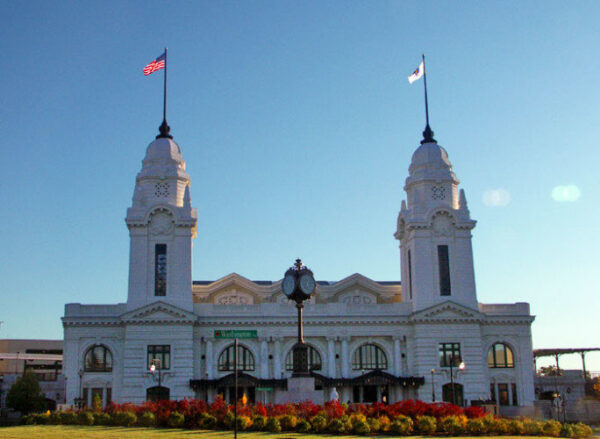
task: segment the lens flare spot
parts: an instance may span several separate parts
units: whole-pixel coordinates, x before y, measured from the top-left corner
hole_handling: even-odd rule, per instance
[[[491,189],[484,192],[483,197],[483,201],[485,205],[492,207],[505,207],[510,203],[511,199],[510,193],[507,190],[500,188],[496,189]]]
[[[578,200],[581,196],[581,192],[579,188],[575,185],[564,185],[562,186],[557,186],[553,188],[552,193],[552,197],[554,201],[561,202],[573,202]]]

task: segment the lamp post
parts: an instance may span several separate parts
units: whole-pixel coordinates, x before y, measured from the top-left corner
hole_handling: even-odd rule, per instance
[[[453,369],[455,360],[454,353],[453,351],[452,353],[450,365],[451,390],[452,392],[452,402],[455,406],[456,404],[456,396],[454,380],[454,374]],[[466,368],[464,361],[461,361],[461,362],[458,367],[458,370],[462,371]]]
[[[158,393],[157,393],[159,401],[163,399],[162,396],[162,390],[161,379],[162,381],[161,364],[160,359],[153,359],[150,367],[150,371],[151,371],[154,379],[156,380],[156,375],[158,375]]]
[[[431,375],[432,397],[432,402],[435,402],[435,389],[434,376],[435,370],[433,367],[430,371]]]
[[[316,284],[313,273],[310,269],[303,265],[301,260],[297,259],[293,267],[289,268],[286,272],[282,284],[282,289],[285,295],[290,299],[295,301],[298,312],[298,338],[297,342],[293,347],[293,370],[292,377],[306,377],[310,375],[308,364],[308,348],[303,339],[303,327],[302,316],[304,307],[303,302],[311,297],[314,293],[316,289]]]
[[[80,369],[78,372],[79,380],[79,396],[75,402],[79,409],[83,409],[83,404],[82,385],[82,378],[84,374],[84,370]]]

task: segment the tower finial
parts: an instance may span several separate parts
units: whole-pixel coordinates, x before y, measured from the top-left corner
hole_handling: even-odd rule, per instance
[[[423,140],[421,140],[420,144],[429,143],[437,143],[437,142],[433,137],[434,133],[428,123],[427,124],[425,129],[423,132]]]

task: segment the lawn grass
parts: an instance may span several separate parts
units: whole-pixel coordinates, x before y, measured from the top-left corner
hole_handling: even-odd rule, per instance
[[[233,431],[191,430],[173,429],[133,428],[92,426],[88,427],[78,426],[51,426],[21,426],[0,428],[0,439],[52,439],[56,438],[73,439],[171,439],[179,438],[190,439],[233,439]],[[273,439],[327,439],[329,435],[318,435],[294,433],[238,432],[238,439],[256,439],[260,438]],[[488,439],[493,437],[487,436],[481,436],[473,437],[461,436],[460,439]],[[502,436],[501,439],[523,439],[525,436]],[[367,436],[371,439],[390,439],[390,436]],[[357,438],[360,436],[334,436],[338,438]],[[411,436],[410,439],[423,439],[423,436]],[[498,439],[497,435],[492,439]],[[535,439],[543,439],[539,436]]]

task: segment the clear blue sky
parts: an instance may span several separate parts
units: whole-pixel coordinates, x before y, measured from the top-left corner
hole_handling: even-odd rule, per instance
[[[600,2],[448,2],[198,1],[10,2],[0,1],[2,65],[0,119],[2,244],[0,338],[60,338],[64,302],[114,303],[126,300],[129,237],[124,220],[145,149],[157,132],[162,110],[162,72],[144,78],[142,67],[169,46],[169,120],[175,140],[181,145],[192,182],[192,201],[199,211],[198,235],[194,245],[194,279],[214,280],[234,271],[251,279],[279,279],[295,257],[302,257],[320,279],[337,280],[357,272],[378,280],[399,280],[399,251],[393,235],[410,159],[424,128],[422,83],[408,84],[407,77],[427,54],[431,123],[439,143],[446,147],[477,224],[473,238],[479,300],[488,303],[524,301],[531,302],[534,347],[600,346],[597,325],[599,308],[599,145]],[[551,196],[557,185],[580,193],[561,203]],[[600,370],[599,354],[588,356],[590,369]],[[564,366],[580,366],[577,358],[564,358]],[[494,193],[500,194],[501,206],[489,205]]]

